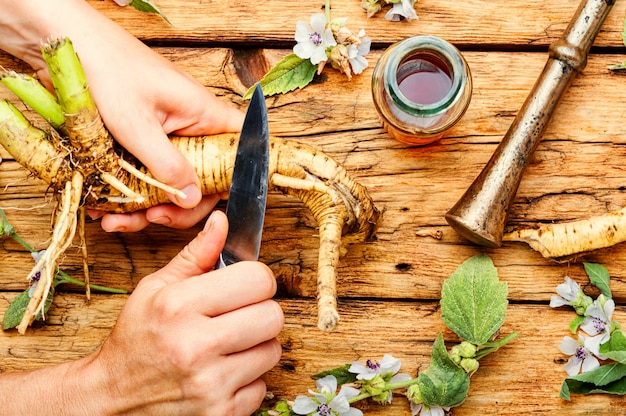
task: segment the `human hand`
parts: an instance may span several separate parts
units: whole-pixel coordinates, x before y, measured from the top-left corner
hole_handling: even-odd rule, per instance
[[[171,199],[176,205],[164,205],[129,214],[105,214],[102,218],[102,227],[108,231],[138,231],[152,222],[178,228],[186,228],[200,221],[215,205],[219,199],[216,195],[201,199],[198,179],[191,165],[171,143],[166,134],[199,135],[241,130],[244,114],[225,104],[194,79],[148,47],[115,23],[100,14],[83,0],[66,0],[60,3],[43,0],[24,2],[0,0],[0,7],[11,12],[0,18],[0,47],[29,63],[36,71],[41,81],[51,89],[51,82],[39,50],[41,39],[51,36],[66,36],[71,39],[84,67],[92,94],[105,124],[118,142],[140,160],[158,180],[183,191],[188,197],[184,199],[171,195]]]
[[[96,379],[100,388],[83,399],[85,414],[122,414],[249,415],[258,408],[265,394],[265,384],[259,377],[274,366],[280,358],[280,346],[275,338],[282,328],[283,316],[280,307],[271,299],[276,289],[275,279],[268,267],[256,262],[242,262],[207,273],[216,262],[223,246],[227,230],[227,219],[221,211],[215,211],[208,220],[204,230],[165,267],[142,280],[128,300],[111,335],[93,357],[80,364],[83,384]],[[103,402],[94,398],[107,398]]]

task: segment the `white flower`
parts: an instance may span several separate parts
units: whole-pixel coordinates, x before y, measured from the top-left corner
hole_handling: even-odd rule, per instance
[[[587,308],[593,302],[591,298],[584,293],[578,284],[568,276],[565,276],[565,282],[557,286],[556,291],[558,295],[554,295],[551,297],[550,306],[554,308],[566,305],[572,306],[579,315],[584,315]]]
[[[570,305],[570,303],[577,300],[578,294],[581,290],[577,282],[576,282],[568,276],[565,276],[565,282],[557,286],[556,291],[559,296],[555,295],[551,296],[550,307],[554,308],[566,305]]]
[[[418,415],[418,413],[422,416],[444,416],[446,411],[447,411],[451,408],[449,407],[442,408],[444,407],[435,406],[429,407],[421,403],[417,404],[413,402],[410,402],[411,414],[414,416]]]
[[[592,336],[585,345],[595,354],[598,355],[600,346],[610,339],[610,335],[612,323],[612,316],[615,308],[615,304],[612,298],[606,299],[602,294],[586,309],[585,320],[580,328],[588,334]]]
[[[294,53],[302,59],[310,59],[312,64],[316,65],[327,60],[326,48],[338,45],[332,33],[331,29],[326,27],[326,18],[324,14],[313,14],[310,19],[310,26],[305,23],[307,22],[299,21],[296,24],[295,40],[298,42],[293,49]]]
[[[357,374],[357,380],[372,380],[376,375],[380,375],[384,378],[389,375],[393,376],[389,381],[393,382],[409,380],[411,377],[406,374],[396,374],[399,370],[401,366],[401,361],[398,359],[388,354],[385,354],[380,362],[376,362],[368,359],[364,365],[359,362],[353,362],[348,371]],[[401,379],[393,379],[397,375]]]
[[[389,10],[385,16],[386,19],[395,22],[400,21],[405,19],[409,21],[418,19],[417,15],[414,8],[414,0],[402,0],[399,2],[393,4],[393,7]]]
[[[589,338],[579,335],[579,342],[567,336],[563,339],[559,347],[562,353],[571,356],[568,361],[563,367],[569,376],[574,376],[580,373],[581,369],[583,373],[587,372],[599,367],[600,363],[585,344],[588,342]]]
[[[338,394],[335,394],[337,387],[337,379],[331,374],[320,379],[316,380],[317,391],[308,390],[313,398],[306,396],[297,396],[292,408],[293,412],[300,415],[327,416],[364,416],[360,410],[350,407],[348,399],[358,396],[360,391],[352,387],[346,386],[342,386]]]
[[[113,0],[120,6],[125,6],[131,3],[133,1],[131,0]]]
[[[351,68],[354,74],[358,74],[362,73],[364,69],[368,67],[368,62],[365,57],[370,51],[371,43],[371,39],[368,37],[363,37],[365,32],[363,30],[359,32],[359,37],[361,42],[360,45],[354,44],[348,45],[348,56]]]

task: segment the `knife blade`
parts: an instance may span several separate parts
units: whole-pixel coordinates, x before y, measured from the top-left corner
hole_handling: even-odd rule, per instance
[[[247,110],[239,140],[226,210],[229,226],[226,242],[219,259],[216,268],[221,268],[240,261],[257,261],[259,254],[265,213],[268,185],[269,151],[269,135],[267,113],[264,95],[261,86],[257,84]]]

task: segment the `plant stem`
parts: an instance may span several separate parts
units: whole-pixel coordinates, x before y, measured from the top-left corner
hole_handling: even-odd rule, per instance
[[[30,76],[22,74],[18,74],[12,71],[6,71],[0,74],[0,81],[6,86],[23,101],[27,104],[51,124],[57,130],[61,129],[65,122],[65,118],[59,104],[54,96],[37,80]]]
[[[396,389],[408,387],[418,382],[417,378],[409,380],[400,382],[392,383],[386,383],[382,391],[391,391]],[[361,394],[350,399],[348,399],[348,403],[353,403],[372,397],[372,393],[361,393]]]
[[[34,248],[20,237],[14,230],[14,227],[11,225],[2,209],[0,209],[0,217],[2,220],[2,224],[5,228],[6,234],[12,238],[30,252],[33,253],[37,251]],[[57,268],[57,272],[55,277],[54,286],[55,288],[61,284],[68,283],[83,287],[86,286],[85,282],[73,278],[63,271]],[[127,294],[128,292],[122,289],[117,289],[93,284],[89,284],[89,288],[95,290],[107,293],[120,294]]]
[[[516,338],[518,334],[517,332],[513,332],[506,337],[496,342],[489,342],[480,346],[479,350],[474,357],[477,360],[479,360],[491,353],[494,352],[509,342]]]
[[[329,23],[330,23],[330,0],[326,0],[325,3],[325,10],[326,22]]]

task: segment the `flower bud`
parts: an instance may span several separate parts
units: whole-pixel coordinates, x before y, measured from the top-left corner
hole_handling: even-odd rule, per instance
[[[461,357],[468,358],[472,358],[476,355],[477,349],[476,345],[473,344],[467,341],[463,341],[459,346],[459,353]]]
[[[361,5],[361,6],[367,13],[367,18],[371,17],[376,14],[376,13],[382,9],[382,7],[379,3],[378,0],[362,0]]]
[[[479,366],[479,361],[473,358],[463,358],[460,363],[461,367],[465,370],[465,372],[471,375],[478,370]]]
[[[576,300],[569,303],[574,309],[578,315],[583,316],[585,315],[586,310],[589,306],[593,304],[593,299],[587,295],[580,289],[576,295]]]
[[[377,396],[381,395],[384,391],[386,384],[385,380],[383,378],[379,373],[376,376],[369,380],[362,380],[362,389],[367,392],[373,396]]]
[[[407,390],[406,394],[409,401],[416,404],[419,404],[423,403],[423,399],[421,395],[421,392],[419,384],[411,384],[407,389]]]
[[[348,50],[346,46],[342,44],[339,44],[333,48],[330,53],[330,57],[331,65],[342,73],[346,74],[350,81],[352,74],[350,66]]]

